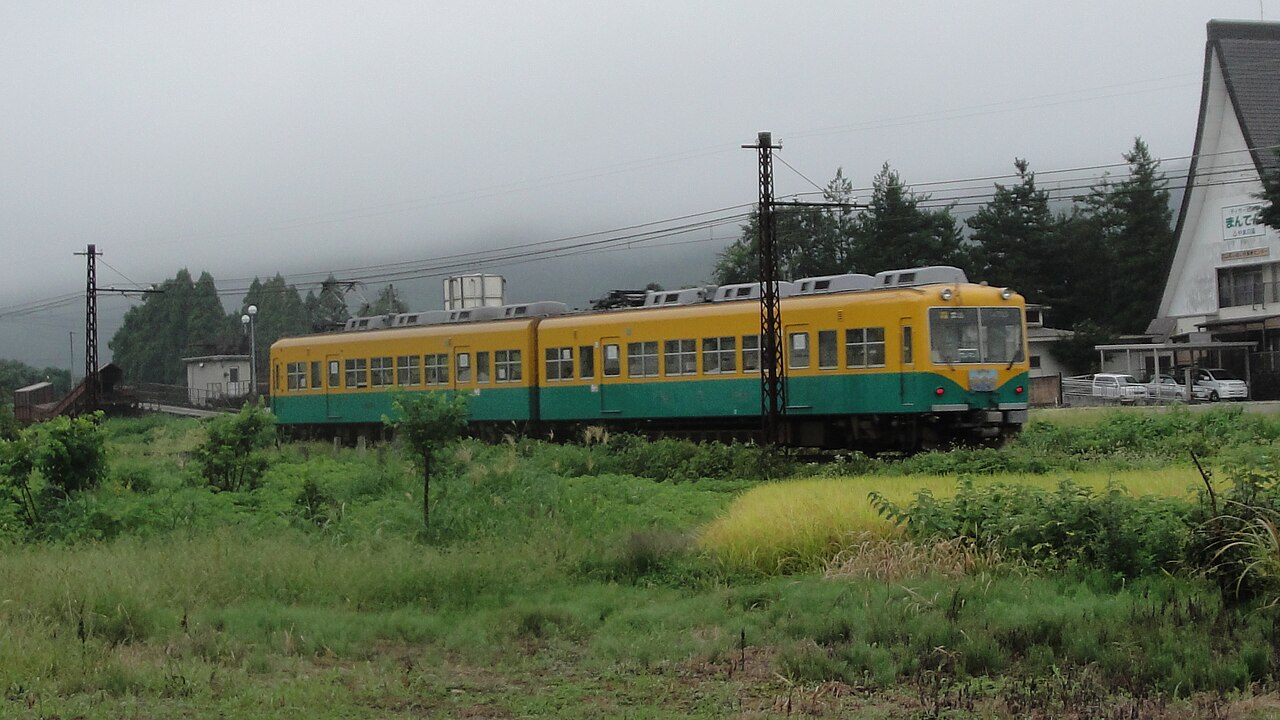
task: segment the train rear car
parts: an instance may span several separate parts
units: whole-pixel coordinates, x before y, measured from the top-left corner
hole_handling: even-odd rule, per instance
[[[321,428],[356,433],[380,425],[384,415],[392,415],[391,399],[393,387],[407,392],[441,390],[468,394],[472,422],[526,423],[536,418],[537,404],[534,334],[532,328],[536,321],[528,318],[476,323],[411,327],[286,338],[274,344],[271,351],[272,408],[280,424],[304,430]]]

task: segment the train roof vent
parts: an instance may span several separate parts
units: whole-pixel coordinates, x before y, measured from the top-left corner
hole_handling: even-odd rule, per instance
[[[538,302],[509,305],[502,307],[503,313],[502,317],[508,318],[527,317],[548,317],[561,315],[568,312],[568,306],[564,303],[556,301],[540,301]]]
[[[967,277],[962,269],[951,266],[926,266],[922,267],[884,271],[876,274],[875,278],[877,287],[901,287],[932,284],[943,284],[966,283]]]
[[[851,273],[847,274],[805,278],[795,281],[797,288],[796,295],[809,295],[866,290],[876,287],[876,280],[872,275]]]
[[[761,294],[761,283],[738,283],[740,284],[723,285],[717,288],[713,300],[715,302],[752,299],[759,299]],[[780,280],[777,284],[779,298],[788,297],[797,294],[798,286],[794,283]]]
[[[644,305],[646,307],[653,307],[696,304],[708,301],[715,294],[715,286],[702,287],[668,291],[647,291]]]
[[[378,329],[388,327],[393,316],[380,315],[378,316],[355,317],[349,319],[344,326],[344,331],[360,331]]]
[[[497,306],[480,306],[478,307],[448,311],[450,317],[449,322],[479,322],[496,319],[503,317],[503,307]]]
[[[407,313],[403,313],[395,315],[392,325],[395,327],[401,327],[438,324],[445,323],[450,321],[451,312],[442,310],[434,310],[432,311],[423,311]]]

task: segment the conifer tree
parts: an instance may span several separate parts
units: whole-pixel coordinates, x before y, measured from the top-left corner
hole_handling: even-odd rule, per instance
[[[1060,263],[1065,262],[1058,251],[1055,218],[1049,207],[1047,192],[1037,188],[1034,175],[1025,159],[1015,159],[1018,183],[1008,186],[997,184],[992,200],[966,221],[973,231],[972,236],[975,280],[985,280],[992,285],[1012,287],[1033,302],[1043,302]]]
[[[967,265],[961,242],[960,231],[948,208],[933,210],[920,208],[921,203],[929,200],[929,195],[917,195],[903,184],[898,173],[885,163],[873,181],[870,204],[858,214],[854,228],[855,238],[852,264],[857,271],[872,274],[879,271],[929,265]]]

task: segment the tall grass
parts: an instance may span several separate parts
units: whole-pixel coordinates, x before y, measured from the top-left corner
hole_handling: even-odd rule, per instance
[[[751,489],[734,500],[723,514],[704,528],[699,536],[699,544],[727,567],[770,574],[816,570],[865,535],[883,537],[897,534],[895,526],[877,512],[868,496],[873,492],[895,503],[904,505],[922,490],[939,497],[950,497],[957,488],[957,477],[944,475],[900,476],[865,475],[856,477],[809,479],[768,484]],[[1064,477],[1083,487],[1101,490],[1114,482],[1136,496],[1193,497],[1201,476],[1192,468],[1169,467],[1158,471],[1099,471],[1054,475],[1029,474],[968,476],[977,486],[1006,483],[1053,489]]]

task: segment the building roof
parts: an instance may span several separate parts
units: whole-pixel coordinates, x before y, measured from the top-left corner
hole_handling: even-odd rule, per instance
[[[1280,65],[1280,23],[1247,22],[1212,20],[1208,23],[1205,83],[1208,84],[1208,53],[1216,53],[1237,117],[1259,173],[1278,165],[1276,153],[1270,148],[1280,142]],[[1204,108],[1202,104],[1200,122],[1204,121]]]
[[[199,362],[246,362],[250,359],[248,355],[211,355],[207,356],[185,357],[181,360],[186,363]]]

